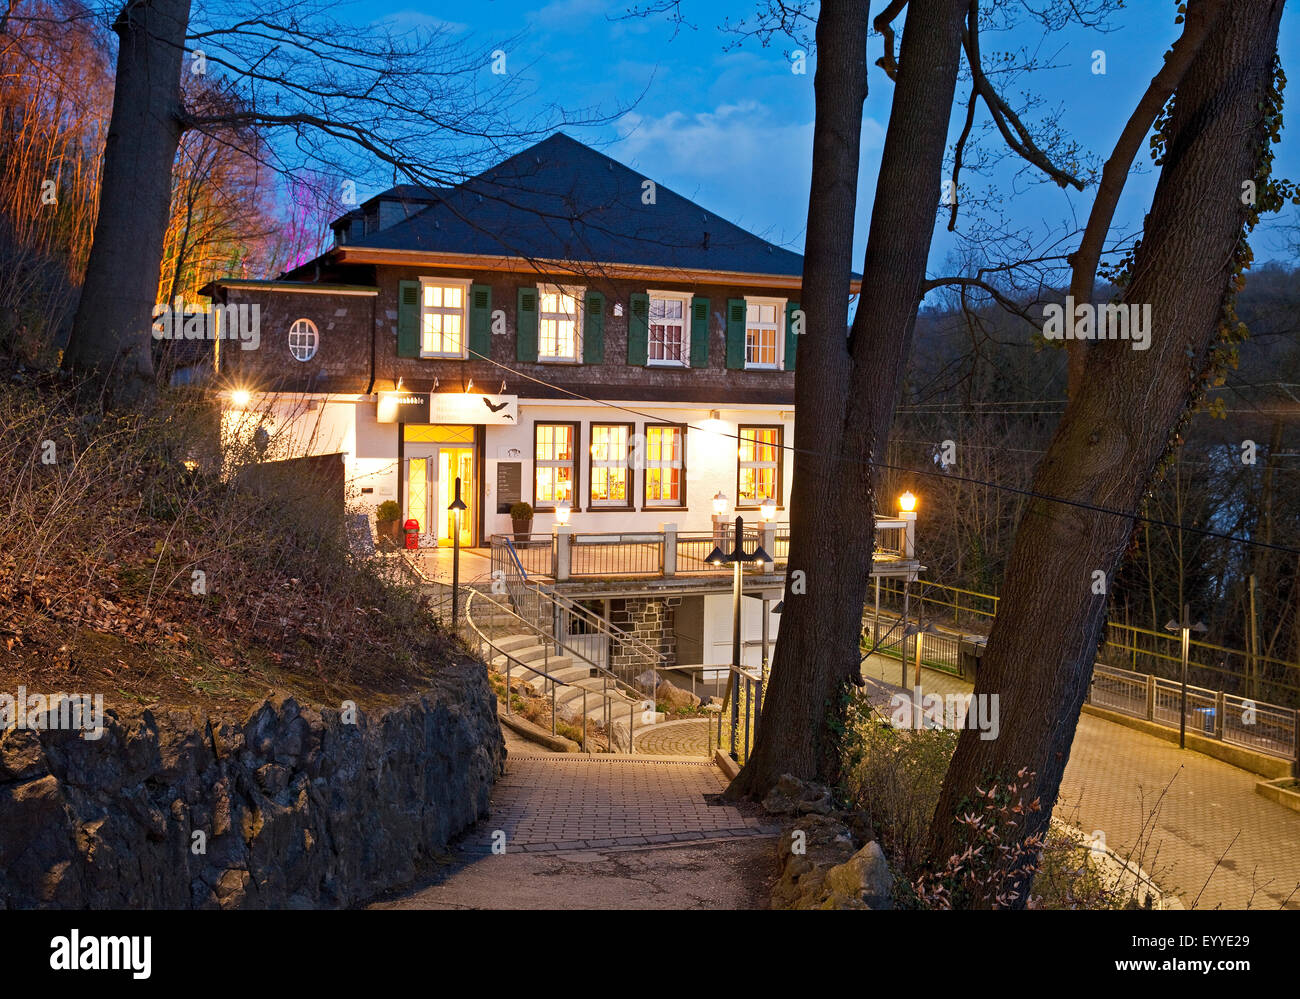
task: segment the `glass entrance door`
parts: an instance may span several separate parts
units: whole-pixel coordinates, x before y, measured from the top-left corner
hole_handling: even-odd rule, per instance
[[[437,512],[438,529],[436,543],[441,546],[450,546],[456,529],[456,515],[448,509],[455,497],[455,483],[458,476],[461,482],[461,498],[468,509],[460,513],[460,546],[469,547],[473,535],[472,526],[473,512],[476,506],[474,499],[473,448],[463,447],[439,447],[438,451],[436,480],[438,501]]]
[[[477,505],[473,447],[451,445],[408,444],[406,466],[407,517],[418,521],[422,546],[452,546],[456,515],[448,509],[455,497],[455,482],[458,476],[461,480],[461,498],[467,509],[460,514],[460,545],[468,548],[474,535],[474,518]]]

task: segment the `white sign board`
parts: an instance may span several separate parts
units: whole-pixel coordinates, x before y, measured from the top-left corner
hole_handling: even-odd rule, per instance
[[[430,393],[430,412],[428,422],[432,424],[463,424],[516,425],[518,417],[518,397],[513,395],[502,395],[482,393],[436,393]]]

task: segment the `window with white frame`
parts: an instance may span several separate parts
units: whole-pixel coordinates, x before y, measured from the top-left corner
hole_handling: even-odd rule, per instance
[[[785,304],[784,300],[746,298],[747,307],[745,353],[745,368],[777,368],[780,356],[780,346]]]
[[[583,289],[545,286],[539,288],[538,343],[538,361],[576,361],[580,358],[581,345],[580,306]]]
[[[465,344],[467,282],[448,281],[443,279],[426,279],[421,281],[421,357],[466,357]]]
[[[676,507],[685,505],[684,484],[684,428],[676,425],[647,425],[645,434],[644,502],[646,506],[669,506]]]
[[[632,505],[629,465],[629,443],[632,427],[627,424],[591,424],[590,469],[591,507],[628,507]]]
[[[538,423],[535,427],[534,508],[553,508],[560,500],[574,501],[575,463],[575,450],[578,425],[571,423],[546,424]]]
[[[752,507],[760,505],[767,498],[773,498],[779,505],[782,501],[781,479],[782,445],[783,428],[779,426],[739,426],[738,431],[739,440],[738,457],[737,507]]]
[[[302,318],[297,320],[291,325],[288,337],[288,346],[293,357],[302,363],[311,360],[317,351],[319,340],[318,328],[310,319]]]
[[[648,362],[652,365],[685,366],[689,364],[690,350],[689,323],[689,295],[650,291],[649,296],[649,325]]]

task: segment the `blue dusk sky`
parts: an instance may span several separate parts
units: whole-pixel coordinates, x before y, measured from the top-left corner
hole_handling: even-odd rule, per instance
[[[792,73],[787,53],[794,47],[782,36],[766,47],[722,29],[723,22],[753,16],[755,0],[683,0],[681,8],[691,27],[677,27],[663,15],[628,20],[622,17],[635,0],[554,0],[545,4],[511,0],[484,0],[414,9],[406,3],[385,0],[359,8],[367,18],[442,25],[473,46],[505,47],[508,71],[522,75],[536,113],[555,106],[576,114],[622,114],[608,124],[565,128],[570,134],[738,224],[776,243],[802,253],[810,171],[815,53],[802,76]],[[1109,153],[1125,120],[1182,27],[1175,24],[1173,0],[1134,0],[1110,18],[1108,32],[1073,28],[1044,37],[1040,26],[1027,22],[1014,32],[986,33],[982,40],[987,65],[993,52],[1026,48],[1051,67],[1022,77],[1006,96],[1015,106],[1023,89],[1041,97],[1041,106],[1027,118],[1058,112],[1064,130],[1100,163]],[[1000,212],[1035,241],[1085,222],[1094,189],[1063,191],[1010,158],[989,177],[965,176],[976,192],[995,182],[1001,195]],[[863,127],[862,159],[854,266],[861,264],[876,176],[893,89],[883,72],[872,64]],[[1143,172],[1130,178],[1113,231],[1136,231],[1149,204],[1157,174],[1145,149],[1138,160]],[[1283,19],[1281,58],[1292,79],[1300,80],[1300,13],[1292,6]],[[1274,175],[1300,178],[1300,139],[1293,127],[1277,150]],[[955,238],[938,224],[931,255],[930,274],[963,272],[951,259]],[[1261,227],[1254,241],[1257,258],[1289,260],[1286,236],[1275,227]],[[959,80],[950,144],[959,133],[969,84]],[[872,63],[882,52],[882,38],[872,34],[867,54]],[[1105,50],[1106,74],[1093,73],[1093,52]],[[988,138],[987,149],[1001,153],[1002,143]],[[493,81],[485,66],[485,86]]]

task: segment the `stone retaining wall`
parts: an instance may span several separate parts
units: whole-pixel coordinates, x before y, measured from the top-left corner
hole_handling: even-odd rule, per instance
[[[267,908],[347,907],[414,879],[425,861],[488,811],[490,791],[504,754],[494,698],[481,662],[448,663],[430,689],[417,699],[370,717],[359,711],[351,724],[338,710],[306,708],[291,699],[264,702],[241,724],[213,724],[187,712],[105,712],[103,736],[91,742],[76,732],[17,730],[0,733],[0,907]]]

